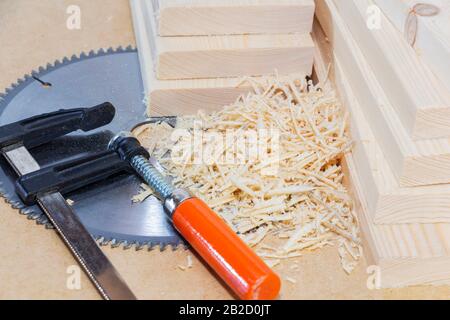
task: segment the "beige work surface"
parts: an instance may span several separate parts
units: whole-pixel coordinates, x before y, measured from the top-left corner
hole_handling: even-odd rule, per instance
[[[103,47],[135,44],[128,0],[39,0],[0,0],[0,92],[19,77],[37,67],[62,57]],[[82,276],[82,289],[75,291],[66,289],[67,268],[76,263],[55,232],[47,230],[22,216],[2,201],[0,207],[0,299],[99,299],[99,296],[86,277]],[[141,251],[105,248],[105,252],[140,299],[231,299],[231,295],[203,264],[194,256],[193,268],[183,271],[177,266],[187,264],[188,251],[180,250],[175,252]],[[431,287],[369,291],[366,286],[366,266],[364,260],[351,276],[347,276],[340,266],[336,248],[329,248],[300,258],[275,268],[284,277],[294,278],[296,283],[283,280],[282,299],[405,299],[450,298],[450,287],[435,288]],[[66,28],[66,7],[73,4],[81,6],[82,30],[70,31]],[[297,271],[292,269],[293,263],[298,265]]]

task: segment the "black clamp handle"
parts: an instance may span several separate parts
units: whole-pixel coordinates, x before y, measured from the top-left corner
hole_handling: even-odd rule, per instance
[[[16,183],[16,192],[26,205],[34,205],[39,194],[57,191],[63,194],[73,191],[108,178],[116,174],[127,172],[134,172],[128,162],[122,160],[116,151],[106,151],[104,152],[67,161],[60,164],[42,169],[23,176],[18,179]]]
[[[107,102],[90,108],[82,108],[62,110],[33,117],[0,127],[0,149],[13,145],[20,144],[29,149],[45,144],[57,138],[78,130],[86,132],[101,127],[110,123],[113,119],[115,115],[115,108],[111,103]]]

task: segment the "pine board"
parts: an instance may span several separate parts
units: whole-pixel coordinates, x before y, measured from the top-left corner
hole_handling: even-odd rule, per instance
[[[368,18],[367,9],[374,3],[370,0],[334,1],[340,14],[347,24],[368,62],[372,67],[375,75],[382,87],[409,135],[416,140],[444,137],[450,137],[450,93],[425,64],[424,65],[415,52],[384,15],[380,15],[382,26],[378,29],[369,30],[366,24]]]
[[[365,199],[372,221],[378,224],[407,223],[421,223],[450,222],[450,185],[407,188],[399,186],[378,144],[375,140],[369,125],[361,111],[362,107],[357,102],[353,104],[347,103],[347,107],[352,115],[352,132],[355,143],[353,148],[355,162],[365,195]],[[342,73],[336,73],[335,63],[336,59],[320,25],[316,23],[314,27],[313,37],[317,48],[315,58],[315,71],[319,79],[330,79],[326,84],[335,87],[335,81],[341,94],[346,92],[345,87],[339,86],[339,79],[343,77]],[[363,124],[359,124],[362,120]]]
[[[166,116],[187,115],[196,114],[199,109],[208,112],[219,110],[224,106],[233,102],[242,95],[247,94],[252,88],[247,82],[243,82],[241,78],[226,78],[204,79],[182,80],[158,80],[155,75],[150,38],[151,28],[151,24],[146,24],[144,20],[142,3],[146,0],[130,0],[131,9],[133,17],[133,21],[141,68],[141,74],[143,79],[145,94],[148,106],[148,115],[153,116]],[[305,75],[293,73],[285,77],[297,78]],[[255,76],[255,80],[260,79]]]
[[[226,35],[216,36],[187,36],[161,37],[156,34],[153,8],[150,2],[143,0],[145,23],[151,25],[150,45],[154,59],[156,77],[161,80],[195,79],[252,76],[263,76],[272,75],[276,72],[281,75],[286,75],[294,72],[303,73],[307,75],[311,75],[313,60],[313,44],[309,31],[303,34]]]
[[[439,14],[435,16],[417,16],[418,20],[417,36],[414,47],[418,55],[432,70],[446,87],[450,92],[450,2],[447,0],[428,0],[426,3],[437,6],[440,10]],[[410,11],[418,1],[416,0],[403,0],[399,1],[385,0],[374,0],[384,13],[395,26],[400,33],[404,35],[406,22]]]
[[[308,0],[183,0],[147,0],[153,6],[157,23],[156,23],[158,35],[165,36],[216,35],[243,34],[256,34],[309,33],[312,26],[314,11],[314,0]]]
[[[328,36],[336,53],[340,59],[345,72],[366,115],[371,118],[370,125],[384,152],[399,185],[403,187],[450,183],[450,139],[433,139],[416,141],[412,139],[405,128],[393,105],[388,98],[386,91],[375,75],[376,70],[370,66],[362,51],[353,38],[351,33],[336,9],[332,10],[333,3],[328,0],[318,0],[319,13],[318,17]]]
[[[450,285],[450,224],[446,223],[434,224],[402,224],[380,225],[374,224],[372,214],[369,209],[367,189],[364,189],[362,181],[366,180],[367,176],[360,175],[356,167],[355,153],[348,153],[343,160],[343,166],[346,176],[346,184],[353,197],[356,211],[359,221],[364,242],[364,251],[369,264],[376,267],[379,273],[379,285],[384,288],[402,287],[416,285]],[[325,88],[335,88],[335,77],[333,57],[326,39],[317,21],[314,27],[314,39],[318,49],[315,56],[315,71]],[[348,84],[344,78],[338,86],[346,92],[340,92],[344,103],[356,101]],[[359,123],[363,126],[367,126],[367,122]],[[338,65],[337,72],[340,76],[340,70]],[[347,91],[351,95],[344,95]]]
[[[370,128],[369,119],[363,115],[361,105],[357,100],[353,99],[346,104],[352,116],[352,133],[355,141],[354,152],[355,164],[359,174],[373,222],[386,224],[397,223],[421,223],[450,222],[450,184],[422,187],[399,187],[381,149]],[[336,82],[343,82],[343,70],[335,68]],[[341,96],[345,95],[351,86],[339,87]]]
[[[201,109],[207,112],[218,110],[224,106],[233,102],[241,95],[249,92],[250,87],[245,85],[238,86],[241,81],[240,79],[208,79],[186,80],[157,80],[154,71],[149,38],[143,17],[142,0],[130,0],[133,17],[133,22],[138,49],[141,67],[141,72],[144,84],[145,94],[148,100],[148,114],[151,116],[166,116],[187,115],[194,114]]]
[[[370,219],[367,206],[364,202],[365,195],[361,192],[360,181],[356,171],[352,155],[348,154],[345,158],[344,166],[355,201],[355,209],[358,214],[359,221],[364,240],[365,254],[369,264],[378,267],[380,288],[393,288],[420,285],[450,285],[450,237],[450,224],[400,224],[383,226],[374,224]]]

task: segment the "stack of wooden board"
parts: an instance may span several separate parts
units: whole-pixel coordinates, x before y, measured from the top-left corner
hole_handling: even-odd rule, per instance
[[[420,58],[410,44],[371,0],[316,0],[317,14],[320,24],[315,26],[314,37],[318,48],[315,60],[316,70],[322,78],[326,78],[327,62],[331,66],[328,73],[350,113],[352,120],[351,128],[355,144],[352,154],[347,156],[346,161],[353,190],[359,201],[360,221],[371,259],[380,269],[382,287],[393,287],[422,284],[450,284],[450,112],[450,93],[439,76],[433,73],[424,59]]]
[[[242,77],[256,77],[273,75],[288,76],[293,74],[310,75],[312,71],[314,46],[310,33],[312,26],[315,5],[313,0],[234,0],[225,2],[213,0],[130,0],[139,52],[143,77],[151,115],[169,115],[190,114],[199,109],[210,111],[230,103],[249,90],[249,84],[242,84]]]
[[[433,71],[447,87],[450,91],[450,2],[447,0],[429,0],[422,2],[415,0],[394,1],[390,0],[374,0],[376,4],[390,20],[401,34],[405,34],[406,37],[412,37],[413,42],[412,44],[418,54],[430,67]],[[407,35],[412,33],[414,35]]]

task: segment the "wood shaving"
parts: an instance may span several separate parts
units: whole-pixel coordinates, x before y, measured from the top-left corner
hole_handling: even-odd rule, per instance
[[[210,205],[232,228],[249,245],[272,267],[284,260],[299,257],[305,253],[336,244],[345,271],[351,273],[361,256],[361,243],[357,221],[350,198],[343,184],[344,175],[341,166],[340,159],[351,147],[347,126],[348,117],[333,91],[324,90],[308,81],[282,81],[276,78],[269,78],[260,83],[250,80],[254,92],[239,98],[235,103],[209,115],[199,112],[195,117],[181,117],[175,130],[166,124],[147,126],[141,129],[138,138],[174,179],[174,185],[187,189]],[[254,157],[246,156],[252,145],[247,146],[237,140],[250,132],[264,131],[272,133],[258,140],[258,144],[262,141],[264,156]],[[216,139],[203,139],[199,142],[178,133],[183,130],[191,133],[218,134],[233,142],[231,146]],[[196,161],[199,150],[206,150],[209,156],[208,161]],[[143,185],[143,195],[134,198],[138,201],[146,198],[150,193]],[[239,161],[225,161],[230,157]],[[230,140],[228,132],[235,133]]]
[[[148,185],[144,183],[140,185],[140,193],[134,196],[133,195],[132,202],[135,203],[140,203],[144,201],[155,193],[153,191]]]
[[[180,265],[179,265],[176,267],[182,271],[186,271],[187,269],[187,267]]]
[[[187,255],[187,262],[186,266],[182,265],[179,265],[176,267],[182,271],[185,271],[189,269],[193,268],[193,260],[191,255]]]
[[[191,255],[188,255],[187,258],[187,268],[189,268],[189,269],[193,267],[193,260]]]
[[[293,284],[296,284],[297,282],[298,281],[290,277],[285,277],[285,280]]]

